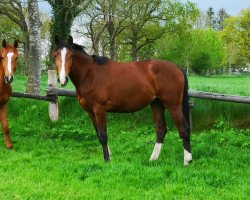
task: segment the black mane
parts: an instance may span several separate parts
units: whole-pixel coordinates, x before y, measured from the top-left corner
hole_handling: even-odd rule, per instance
[[[81,45],[74,43],[73,43],[72,47],[73,49],[78,51],[81,52],[86,53],[84,49],[85,49],[85,47]]]
[[[81,45],[74,43],[72,44],[74,45],[70,45],[65,43],[61,43],[61,44],[57,46],[57,49],[65,47],[68,48],[72,48],[72,49],[85,54],[88,55],[84,49],[85,49],[85,47]],[[96,63],[100,65],[103,65],[109,62],[109,58],[108,58],[104,56],[92,55],[93,58]]]
[[[109,58],[108,58],[104,56],[92,55],[92,56],[94,60],[97,64],[102,65],[107,64],[109,62]]]
[[[106,56],[93,55],[92,56],[94,60],[97,64],[102,65],[107,64],[109,62],[109,58],[105,57]],[[72,48],[77,51],[87,54],[85,50],[84,49],[85,47],[81,45],[74,43],[73,44]]]

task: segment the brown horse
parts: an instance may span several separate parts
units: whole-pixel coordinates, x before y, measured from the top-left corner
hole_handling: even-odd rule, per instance
[[[160,60],[150,60],[130,62],[115,62],[103,57],[88,55],[80,45],[73,43],[73,38],[69,37],[67,44],[60,41],[60,39],[56,38],[57,49],[54,54],[59,77],[58,79],[61,85],[66,85],[69,77],[75,86],[80,105],[89,113],[96,130],[98,138],[102,146],[105,161],[110,161],[110,152],[107,143],[107,112],[132,112],[140,110],[150,104],[152,109],[156,128],[156,143],[153,151],[150,160],[157,160],[159,156],[164,138],[166,134],[167,130],[164,114],[166,107],[171,114],[178,129],[180,137],[183,139],[184,151],[184,164],[188,165],[192,159],[190,144],[189,111],[188,103],[187,80],[186,74],[173,63]]]
[[[5,137],[6,143],[7,148],[12,148],[13,146],[11,139],[8,125],[7,114],[7,104],[10,98],[12,92],[12,88],[10,84],[13,80],[15,71],[16,69],[16,65],[18,56],[18,52],[17,48],[18,46],[18,42],[16,39],[13,45],[8,45],[4,39],[2,43],[3,48],[1,49],[0,50],[0,118],[3,131]]]

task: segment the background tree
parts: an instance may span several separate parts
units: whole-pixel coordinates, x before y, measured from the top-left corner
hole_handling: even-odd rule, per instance
[[[224,28],[224,22],[229,16],[229,15],[224,8],[222,8],[218,11],[216,21],[216,30],[223,30]]]
[[[38,4],[37,0],[28,0],[28,9],[29,29],[29,51],[30,53],[28,54],[29,58],[29,71],[28,82],[26,87],[26,91],[27,93],[36,94],[40,94],[41,80],[41,45],[40,30],[41,24],[39,12]]]
[[[193,71],[194,70],[197,74],[202,74],[206,73],[206,76],[210,74],[211,70],[215,70],[220,68],[225,55],[224,45],[218,33],[214,30],[210,28],[211,29],[197,29],[193,31],[192,32],[192,39],[190,45],[190,65]]]
[[[112,59],[116,59],[116,41],[117,37],[124,29],[123,24],[126,18],[126,12],[124,12],[124,7],[123,1],[119,0],[95,0],[97,1],[92,1],[91,6],[89,6],[85,15],[83,15],[83,19],[85,16],[88,20],[88,21],[83,22],[81,26],[87,27],[87,33],[81,33],[91,39],[94,52],[99,55],[101,50],[103,54],[108,55]],[[107,45],[108,47],[107,53],[105,50]]]
[[[250,8],[247,9],[242,11],[240,15],[239,16],[227,18],[225,21],[225,25],[224,29],[221,34],[224,41],[227,52],[227,57],[225,61],[228,65],[230,70],[233,66],[233,68],[238,68],[239,70],[243,70],[250,61],[250,48],[249,50],[250,42],[249,38],[250,30]]]
[[[213,8],[211,7],[209,7],[207,11],[207,13],[206,26],[210,28],[215,28],[216,21],[215,18],[215,13]]]
[[[124,39],[123,43],[129,45],[131,49],[131,56],[132,60],[138,60],[138,54],[139,50],[148,45],[153,43],[163,35],[164,31],[163,27],[160,24],[160,15],[161,15],[160,11],[161,1],[159,0],[141,0],[137,1],[127,1],[128,14],[126,22],[126,29],[124,33],[123,32]]]
[[[22,1],[16,0],[11,0],[13,1],[7,0],[3,0],[1,1],[0,2],[0,14],[1,16],[5,16],[19,27],[22,33],[22,36],[18,35],[17,35],[22,44],[23,44],[24,52],[25,60],[24,58],[26,65],[28,62],[28,56],[25,56],[29,54],[29,41],[28,24],[26,20],[26,12],[24,7],[21,2]],[[16,27],[15,25],[12,27]]]
[[[39,40],[40,36],[39,34],[40,30],[40,26],[39,13],[38,4],[37,0],[31,1],[33,0],[28,0],[27,2],[23,2],[23,6],[21,1],[15,0],[11,1],[7,0],[0,1],[0,14],[5,16],[9,18],[13,23],[17,24],[22,32],[22,40],[24,52],[25,61],[25,65],[27,66],[28,81],[26,89],[26,92],[36,94],[40,94],[40,75],[41,77],[40,68],[40,42]]]
[[[70,34],[70,30],[74,19],[78,15],[87,7],[90,1],[91,0],[47,0],[45,1],[49,2],[52,8],[52,15],[51,36],[51,45],[53,48],[54,44],[54,39],[56,35],[58,35],[64,40],[66,40]]]

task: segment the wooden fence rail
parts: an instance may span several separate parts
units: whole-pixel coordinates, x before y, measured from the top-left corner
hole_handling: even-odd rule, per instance
[[[227,95],[218,93],[204,92],[200,91],[196,91],[190,90],[188,93],[190,97],[192,97],[206,99],[216,100],[230,102],[241,103],[250,104],[250,96],[243,96]]]
[[[48,73],[48,86],[46,90],[46,94],[45,96],[35,95],[23,93],[16,92],[12,92],[12,97],[26,98],[40,100],[48,101],[49,103],[49,115],[51,120],[53,121],[57,121],[59,116],[59,111],[58,96],[76,97],[76,91],[67,89],[61,89],[56,87],[56,71],[54,70],[49,70]],[[227,95],[223,94],[206,92],[189,90],[188,94],[191,97],[205,99],[216,100],[228,102],[242,103],[246,104],[250,104],[250,96],[241,96]],[[189,102],[189,107],[192,108],[194,107],[194,103],[191,99]],[[190,118],[192,121],[191,113],[190,111]]]

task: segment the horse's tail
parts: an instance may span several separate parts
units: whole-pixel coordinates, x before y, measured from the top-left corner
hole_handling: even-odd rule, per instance
[[[189,103],[188,88],[188,79],[185,71],[183,70],[182,70],[184,77],[184,90],[183,95],[182,106],[182,110],[185,117],[187,124],[188,122],[189,128],[190,126],[190,120],[189,115],[190,117],[189,112],[190,112],[189,109]]]

